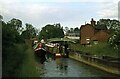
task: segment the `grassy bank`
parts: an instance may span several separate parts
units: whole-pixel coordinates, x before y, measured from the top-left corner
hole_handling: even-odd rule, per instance
[[[21,67],[21,69],[19,73],[19,76],[22,77],[39,77],[39,74],[36,68],[37,64],[36,59],[35,61],[35,57],[33,51],[31,47],[30,47],[24,52],[26,53],[26,57]]]
[[[14,77],[18,76],[18,73],[23,62],[26,56],[25,49],[26,51],[27,46],[24,44],[16,44],[14,45],[8,46],[7,48],[5,47],[3,48],[2,57],[2,76],[5,77]]]
[[[23,63],[22,64],[19,72],[19,76],[22,77],[39,77],[40,75],[40,71],[37,70],[37,64],[38,64],[36,60],[34,52],[31,46],[32,44],[30,40],[26,40],[25,43],[26,41],[27,49],[25,51],[26,56]]]
[[[3,54],[2,61],[3,59],[2,63],[3,61],[2,66],[2,76],[5,77],[39,77],[39,74],[36,68],[36,63],[37,65],[35,58],[34,53],[31,46],[26,44],[17,44],[13,46],[8,47],[10,48],[5,48],[5,51],[3,51]]]
[[[110,47],[105,41],[104,43],[102,42],[100,43],[95,45],[95,44],[91,46],[83,46],[78,43],[79,44],[75,44],[71,43],[70,46],[73,50],[81,51],[85,52],[96,55],[100,56],[107,55],[105,56],[119,57],[120,55],[118,52],[118,50],[116,50],[112,47]]]

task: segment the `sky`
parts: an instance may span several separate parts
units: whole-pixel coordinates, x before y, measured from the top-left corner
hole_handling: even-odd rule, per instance
[[[45,25],[50,24],[60,23],[62,27],[67,27],[71,28],[80,27],[80,26],[85,24],[85,22],[88,23],[90,23],[91,18],[92,18],[97,21],[100,19],[104,18],[107,19],[107,18],[112,19],[118,19],[118,4],[119,0],[0,0],[0,15],[2,15],[5,22],[9,21],[13,18],[19,19],[23,22],[23,26],[25,26],[25,23],[29,23],[31,24],[38,29],[40,29],[45,26]]]

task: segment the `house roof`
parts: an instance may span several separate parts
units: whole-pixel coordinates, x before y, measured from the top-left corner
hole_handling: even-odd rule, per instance
[[[109,36],[109,35],[106,31],[102,30],[99,31],[95,33],[95,35],[90,39],[94,40],[98,40],[99,39],[100,41],[100,38],[104,39],[102,38],[108,38]],[[106,35],[107,35],[108,36],[106,36]],[[105,37],[104,37],[104,36],[105,36]]]
[[[81,24],[80,30],[84,27],[89,26],[87,25],[91,26],[93,25],[86,23],[88,24],[82,25]]]
[[[106,25],[96,25],[95,28],[97,30],[107,30],[107,29]]]

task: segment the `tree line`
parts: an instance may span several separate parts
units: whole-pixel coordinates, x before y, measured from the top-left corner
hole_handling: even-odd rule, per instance
[[[39,33],[39,38],[40,40],[43,35],[45,39],[56,38],[63,38],[64,37],[64,33],[63,28],[60,24],[60,23],[56,24],[51,25],[53,24],[48,24],[44,27],[42,29]]]
[[[26,51],[29,47],[28,46],[25,42],[25,39],[30,39],[31,37],[35,37],[36,35],[36,31],[34,27],[30,24],[26,23],[26,28],[24,29],[22,25],[22,21],[18,19],[14,18],[9,21],[7,22],[4,22],[2,19],[0,20],[2,24],[2,76],[5,77],[14,77],[19,76],[20,70],[23,64],[24,60],[26,60],[27,56]]]

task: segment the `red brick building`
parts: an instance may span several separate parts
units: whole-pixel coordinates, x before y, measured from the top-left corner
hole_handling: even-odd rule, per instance
[[[102,41],[106,41],[109,37],[108,30],[106,26],[102,25],[96,25],[96,20],[95,22],[92,18],[91,23],[92,24],[86,24],[81,26],[80,29],[80,44],[85,44],[83,45],[88,44],[92,43],[90,42],[99,41],[97,42]]]

